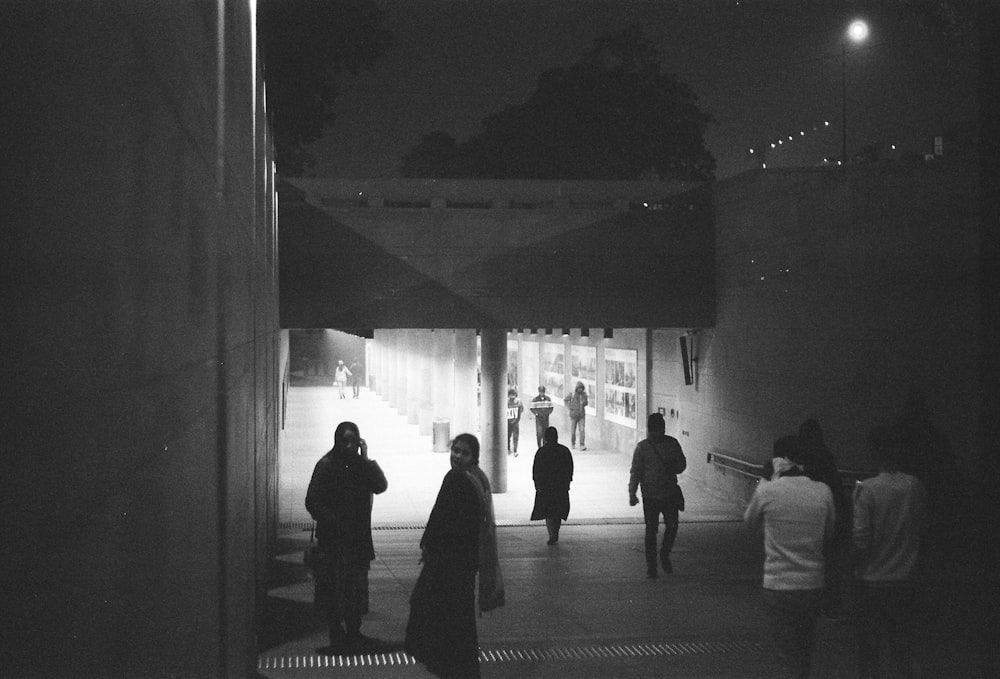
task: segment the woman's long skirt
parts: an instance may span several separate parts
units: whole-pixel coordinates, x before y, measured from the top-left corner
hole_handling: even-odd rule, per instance
[[[457,570],[446,565],[426,563],[418,578],[410,599],[410,615],[407,626],[404,649],[438,677],[476,679],[480,677],[478,640],[475,616],[475,592],[476,572],[472,570]]]

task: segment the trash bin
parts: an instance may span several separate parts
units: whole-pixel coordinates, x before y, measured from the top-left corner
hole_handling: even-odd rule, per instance
[[[436,420],[433,424],[433,434],[432,438],[433,444],[433,452],[449,452],[450,434],[450,420]]]

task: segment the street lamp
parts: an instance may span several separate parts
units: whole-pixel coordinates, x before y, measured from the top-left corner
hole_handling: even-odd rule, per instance
[[[869,27],[863,20],[857,19],[849,24],[845,38],[842,42],[842,143],[841,162],[846,165],[847,159],[847,94],[846,90],[847,70],[847,49],[848,41],[857,44],[865,41],[869,33]]]

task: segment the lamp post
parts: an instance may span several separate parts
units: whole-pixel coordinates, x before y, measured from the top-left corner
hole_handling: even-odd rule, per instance
[[[868,25],[863,20],[857,19],[849,24],[845,38],[842,42],[842,136],[841,163],[846,165],[847,159],[847,47],[848,42],[860,43],[867,39],[869,31]]]

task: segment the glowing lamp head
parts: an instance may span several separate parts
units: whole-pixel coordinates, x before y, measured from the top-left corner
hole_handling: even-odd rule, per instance
[[[855,20],[848,25],[847,34],[851,41],[858,43],[862,42],[867,39],[869,32],[869,27],[863,20]]]

